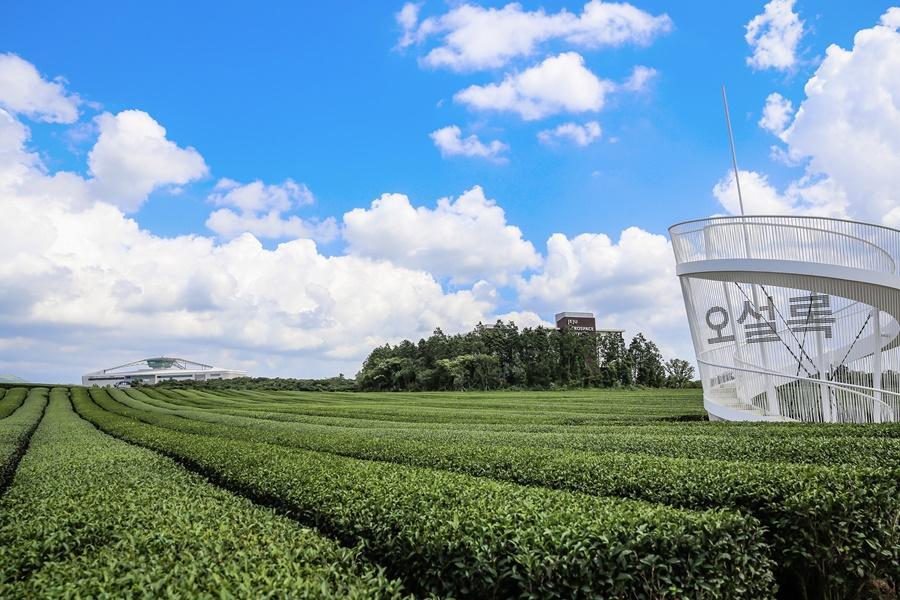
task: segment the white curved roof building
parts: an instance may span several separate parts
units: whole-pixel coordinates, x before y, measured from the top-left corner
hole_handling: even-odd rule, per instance
[[[670,232],[704,393],[704,405],[711,419],[872,423],[900,421],[900,231],[882,226],[830,218],[779,216],[741,216],[700,219],[673,225]]]
[[[217,379],[228,379],[247,376],[246,371],[218,368],[213,366],[173,357],[148,358],[86,374],[82,376],[82,384],[86,386],[126,386],[136,381],[148,386],[162,381],[203,381]]]

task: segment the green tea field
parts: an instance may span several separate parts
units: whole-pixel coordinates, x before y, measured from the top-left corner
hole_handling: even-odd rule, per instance
[[[461,393],[336,393],[184,390],[171,388],[0,387],[0,597],[141,597],[768,598],[897,598],[900,566],[900,425],[725,424],[705,422],[700,390]]]

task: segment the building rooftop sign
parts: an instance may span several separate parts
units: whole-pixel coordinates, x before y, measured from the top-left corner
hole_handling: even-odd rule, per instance
[[[557,328],[561,330],[570,331],[581,333],[591,333],[596,332],[596,322],[593,313],[585,312],[562,312],[555,315]]]

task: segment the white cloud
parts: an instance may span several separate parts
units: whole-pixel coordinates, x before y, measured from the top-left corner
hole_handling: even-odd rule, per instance
[[[628,79],[619,86],[621,90],[638,93],[647,90],[652,80],[656,78],[658,74],[658,70],[640,65],[635,67]]]
[[[498,320],[515,323],[520,330],[524,328],[534,328],[538,327],[551,328],[555,328],[555,324],[542,318],[536,313],[532,311],[512,311],[497,315],[495,320],[489,322],[494,323]]]
[[[893,29],[896,29],[900,28],[900,7],[891,7],[880,17],[880,24]]]
[[[424,42],[431,37],[440,37],[440,43],[425,54],[421,61],[425,66],[463,71],[502,67],[514,58],[533,55],[541,44],[558,38],[580,47],[619,46],[628,43],[647,45],[657,36],[670,30],[673,24],[666,14],[655,16],[626,3],[603,2],[599,0],[592,0],[585,5],[581,14],[577,15],[564,10],[549,14],[543,10],[525,11],[519,3],[511,3],[499,8],[464,4],[454,7],[445,14],[418,21],[418,6],[410,3],[405,5],[398,15],[398,21],[402,28],[401,47]]]
[[[576,113],[600,110],[603,106],[606,94],[615,89],[613,82],[600,79],[585,67],[583,58],[575,52],[567,52],[546,59],[538,65],[513,75],[507,75],[500,84],[474,85],[459,92],[454,96],[455,100],[478,110],[514,111],[526,120],[534,120],[564,112]]]
[[[314,203],[314,196],[307,186],[288,179],[281,184],[266,184],[258,180],[244,185],[227,178],[219,181],[209,199],[214,205],[227,207],[212,212],[206,222],[206,226],[224,239],[232,239],[249,232],[258,237],[268,239],[311,239],[321,242],[329,242],[338,236],[338,225],[332,217],[324,220],[306,220],[294,215],[286,216],[282,213]]]
[[[92,179],[69,172],[52,172],[28,146],[29,130],[11,111],[0,110],[0,282],[0,367],[24,376],[75,379],[80,373],[143,356],[170,353],[265,374],[312,376],[355,371],[363,357],[377,344],[427,335],[437,325],[449,332],[469,330],[475,323],[510,317],[523,326],[545,323],[540,316],[573,307],[597,310],[601,324],[645,330],[666,349],[684,324],[683,313],[672,321],[667,288],[657,287],[664,276],[673,287],[671,250],[662,237],[629,228],[616,244],[603,235],[555,236],[549,240],[546,263],[518,228],[508,223],[505,211],[476,187],[455,198],[440,199],[436,207],[413,207],[404,195],[385,195],[369,207],[344,214],[348,253],[326,257],[311,239],[294,239],[267,250],[254,235],[244,233],[226,241],[203,235],[167,237],[152,234],[123,213],[160,185],[182,185],[206,173],[206,165],[195,150],[177,147],[154,120],[140,110],[104,116],[97,120],[100,138],[88,158]],[[313,201],[308,189],[290,180],[277,185],[254,182],[243,184],[228,179],[220,181],[209,200],[218,207],[218,228],[234,236],[241,229],[258,230],[259,235],[316,237],[308,228],[329,227],[285,213]],[[497,285],[509,285],[521,295],[515,301],[500,296]],[[511,311],[497,315],[499,302],[508,303]],[[441,286],[442,278],[451,278],[452,288]],[[129,179],[137,191],[124,189]],[[681,306],[676,286],[675,306]]]
[[[486,283],[447,293],[431,274],[363,256],[323,256],[311,240],[293,240],[268,251],[249,233],[223,244],[205,236],[160,237],[147,232],[115,206],[101,201],[85,202],[85,180],[68,172],[51,174],[25,146],[28,130],[3,110],[0,119],[0,243],[0,366],[24,376],[47,377],[48,372],[71,381],[82,372],[145,356],[169,352],[264,372],[298,376],[352,373],[372,347],[390,341],[427,335],[437,324],[449,331],[467,330],[493,313],[494,296]]]
[[[590,121],[582,125],[571,122],[564,123],[552,129],[540,131],[537,135],[538,139],[543,143],[551,146],[561,140],[567,140],[578,146],[585,147],[600,137],[602,133],[600,125],[595,121]]]
[[[450,277],[459,282],[468,282],[484,278],[502,283],[526,269],[540,266],[540,258],[531,243],[523,239],[521,229],[507,223],[504,210],[492,200],[486,198],[482,189],[477,186],[454,199],[446,198],[439,200],[436,208],[413,207],[406,195],[398,194],[384,194],[367,209],[357,208],[344,215],[344,234],[350,254],[384,259],[411,269],[421,269],[442,277]]]
[[[64,85],[59,81],[46,81],[33,65],[13,53],[0,54],[0,107],[12,113],[19,113],[37,120],[54,123],[74,123],[78,118],[78,107],[80,100],[77,95],[67,92]]]
[[[774,161],[790,167],[794,167],[801,166],[804,161],[802,157],[792,156],[790,151],[778,145],[772,145],[770,148],[770,159]]]
[[[783,193],[777,193],[771,185],[760,185],[759,195],[764,205],[806,214],[847,215],[854,218],[900,226],[900,211],[897,207],[897,191],[900,187],[900,42],[900,11],[892,8],[881,19],[881,24],[855,33],[853,48],[848,51],[834,44],[827,49],[825,58],[804,87],[806,96],[790,120],[790,110],[785,111],[783,99],[768,103],[761,125],[769,124],[786,145],[785,149],[774,147],[773,154],[776,159],[791,165],[805,164],[805,175],[787,185]],[[722,192],[724,183],[720,182],[717,188]]]
[[[760,124],[776,133],[786,147],[773,146],[773,158],[791,166],[804,165],[804,174],[779,192],[761,173],[742,174],[741,183],[750,212],[780,212],[840,216],[900,226],[900,209],[897,205],[897,191],[900,187],[900,31],[900,9],[891,8],[881,17],[880,24],[857,32],[850,50],[832,44],[826,51],[826,56],[804,87],[805,96],[791,119],[792,108],[783,98],[770,96]],[[731,213],[737,212],[737,203],[730,175],[715,185],[714,194]]]
[[[259,238],[280,240],[289,239],[310,239],[320,242],[328,242],[334,240],[338,235],[339,230],[336,221],[330,217],[324,220],[307,220],[295,215],[286,216],[277,211],[271,211],[264,213],[240,213],[227,208],[223,208],[212,212],[205,223],[208,228],[224,239],[232,239],[244,233],[250,233]]]
[[[38,292],[23,297],[17,305],[5,307],[2,318],[47,343],[86,345],[98,353],[81,366],[97,368],[107,361],[101,353],[122,345],[147,356],[160,352],[159,345],[236,349],[242,356],[295,355],[357,363],[377,344],[427,334],[438,323],[450,331],[465,329],[486,316],[493,307],[475,297],[470,289],[447,294],[429,274],[397,267],[385,262],[350,256],[324,257],[310,240],[295,240],[266,251],[250,233],[220,246],[203,237],[161,238],[147,234],[109,205],[97,204],[89,212],[73,213],[43,210],[39,217],[55,231],[40,248],[20,252],[20,264],[3,267],[3,277],[27,277],[27,285]],[[25,266],[39,253],[45,271],[39,274]],[[78,341],[77,332],[90,332],[90,341]],[[304,366],[295,365],[294,375],[308,374]],[[67,228],[79,231],[80,238],[64,233]]]
[[[493,140],[486,144],[474,134],[462,139],[461,129],[454,125],[441,128],[431,133],[430,136],[436,146],[444,157],[457,156],[477,157],[490,159],[500,163],[506,160],[500,155],[507,150],[508,146],[498,140]]]
[[[396,20],[402,31],[401,39],[398,42],[398,47],[402,49],[414,43],[415,39],[415,31],[418,20],[419,12],[421,8],[421,4],[407,2],[395,16]]]
[[[542,267],[542,258],[517,228],[507,223],[505,212],[476,187],[457,198],[440,200],[435,208],[412,207],[404,196],[384,196],[370,207],[345,214],[349,254],[325,257],[310,239],[296,239],[266,250],[254,236],[244,233],[224,243],[205,236],[160,237],[144,230],[97,191],[130,170],[145,195],[158,185],[180,185],[207,170],[198,153],[175,146],[151,117],[136,111],[100,119],[100,138],[90,157],[93,180],[66,172],[52,173],[28,147],[28,128],[7,111],[0,110],[0,256],[0,366],[22,375],[40,377],[53,372],[71,380],[86,371],[147,355],[172,353],[267,374],[303,376],[353,372],[371,348],[384,342],[427,335],[437,325],[450,332],[470,329],[477,321],[490,322],[498,317],[516,320],[521,326],[544,324],[538,311],[551,314],[561,303],[583,305],[585,300],[615,297],[553,267],[521,281],[521,274]],[[282,214],[313,201],[308,189],[290,180],[278,185],[221,180],[210,198],[226,228],[229,214],[242,223],[231,228],[258,229],[261,235],[309,235],[299,218]],[[501,297],[494,285],[519,282],[529,305],[497,316],[496,306]],[[576,270],[591,277],[607,265],[608,254],[599,263],[587,248],[577,254],[584,264]],[[594,304],[597,309],[612,308],[600,321],[627,320],[612,304]],[[156,148],[163,157],[151,154],[142,169],[130,162],[150,148]],[[540,276],[565,296],[552,298],[540,289]],[[462,289],[447,292],[436,278],[449,276]],[[652,243],[628,245],[643,259]],[[547,261],[558,262],[560,251],[550,243]],[[589,237],[580,236],[570,243],[580,248]],[[194,168],[177,169],[179,158]],[[667,261],[651,260],[655,268],[672,263]],[[112,149],[123,150],[116,163]]]
[[[847,216],[847,197],[830,179],[807,176],[789,184],[783,194],[779,192],[769,181],[767,176],[757,172],[740,170],[740,178],[745,214],[771,215],[790,214],[841,217]],[[731,214],[740,214],[739,200],[733,172],[729,171],[713,188],[713,194],[722,206]]]
[[[794,110],[793,105],[790,100],[786,99],[778,93],[771,93],[766,99],[766,103],[763,110],[762,116],[758,122],[759,126],[775,135],[780,137],[793,116]]]
[[[665,14],[654,16],[627,3],[604,2],[600,0],[592,0],[586,4],[578,21],[564,37],[569,41],[590,48],[602,46],[618,46],[628,43],[647,45],[657,36],[672,30],[672,20]]]
[[[752,68],[758,70],[770,68],[784,70],[792,68],[797,62],[797,48],[803,33],[803,22],[793,9],[795,0],[772,0],[764,6],[764,12],[754,17],[746,26],[745,38],[752,50],[752,55],[747,58],[747,64]]]
[[[88,159],[94,192],[98,197],[127,211],[136,211],[153,190],[165,185],[182,185],[206,175],[208,170],[202,156],[193,148],[181,148],[166,138],[166,130],[145,112],[137,110],[127,110],[114,115],[105,112],[96,119],[100,134],[98,140],[89,154]]]
[[[623,230],[617,242],[602,234],[583,234],[570,238],[557,232],[547,240],[547,256],[542,270],[522,281],[519,287],[521,307],[549,314],[564,310],[587,310],[595,313],[600,328],[624,328],[628,336],[642,331],[658,343],[666,356],[692,357],[681,292],[675,271],[672,247],[666,236],[653,234],[636,227]]]
[[[315,197],[306,185],[302,183],[298,184],[290,178],[281,184],[265,184],[259,180],[243,185],[231,179],[223,178],[218,181],[215,187],[215,192],[209,196],[209,200],[219,206],[229,206],[237,208],[245,212],[263,212],[269,210],[273,210],[282,212],[313,203]]]
[[[4,175],[11,178],[15,172],[20,172],[37,163],[39,159],[37,155],[26,151],[25,145],[30,135],[28,128],[4,109],[0,108],[0,170],[0,177]],[[4,179],[0,178],[0,182]]]
[[[0,109],[0,200],[3,194],[25,196],[37,204],[51,202],[58,196],[64,196],[72,207],[80,208],[90,205],[93,201],[88,182],[76,174],[61,171],[51,176],[46,174],[46,169],[38,154],[29,150],[26,145],[30,137],[30,131],[26,126],[7,111]],[[19,235],[26,236],[39,235],[41,224],[37,221],[27,225],[23,222]]]

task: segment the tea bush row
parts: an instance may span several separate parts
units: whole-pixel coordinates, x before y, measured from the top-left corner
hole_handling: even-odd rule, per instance
[[[93,597],[244,597],[389,598],[399,595],[400,584],[359,559],[358,554],[268,510],[211,485],[158,454],[111,438],[74,414],[64,390],[52,390],[48,409],[17,471],[13,483],[0,503],[0,598]]]
[[[877,438],[790,436],[768,437],[761,439],[745,436],[686,436],[678,434],[678,426],[673,426],[665,433],[648,433],[640,430],[623,433],[554,433],[506,431],[502,432],[428,429],[364,429],[329,426],[305,422],[272,420],[231,411],[213,411],[155,403],[144,394],[135,390],[124,391],[111,391],[113,397],[127,404],[133,401],[142,403],[138,408],[167,411],[194,419],[252,427],[268,431],[301,433],[305,436],[352,437],[413,440],[436,444],[461,442],[523,447],[539,447],[598,452],[640,453],[661,456],[688,458],[705,458],[736,461],[775,462],[827,465],[853,465],[900,470],[900,439]]]
[[[205,391],[203,401],[186,396],[195,392],[143,388],[127,390],[129,394],[143,394],[144,399],[161,407],[192,407],[212,409],[217,412],[275,420],[304,422],[329,425],[376,429],[385,428],[500,431],[597,434],[618,433],[632,433],[698,435],[765,438],[776,437],[900,438],[900,423],[855,425],[851,424],[772,423],[736,423],[699,421],[669,422],[657,418],[635,420],[617,413],[621,418],[584,421],[577,417],[568,417],[560,423],[547,418],[529,423],[498,422],[488,423],[458,422],[454,421],[430,422],[426,420],[398,421],[365,418],[353,396],[340,400],[318,400],[314,396],[295,399],[283,398],[273,401],[263,393],[252,396],[232,392],[229,397],[219,390],[214,394]],[[307,404],[321,404],[336,405],[329,416],[305,414]],[[627,398],[629,404],[635,403],[642,408],[640,399]],[[548,415],[555,416],[556,412],[548,408]],[[329,399],[338,394],[329,394]]]
[[[754,518],[723,510],[695,512],[638,502],[526,487],[442,471],[366,461],[268,444],[188,433],[147,424],[104,410],[77,388],[72,392],[78,412],[102,428],[123,438],[175,456],[227,485],[288,510],[297,518],[361,548],[396,575],[402,575],[412,591],[462,597],[551,597],[758,598],[773,595],[771,561],[758,524]],[[91,395],[101,403],[108,399],[104,390],[91,390]]]
[[[639,402],[591,403],[586,402],[575,405],[545,403],[536,405],[520,401],[518,405],[497,405],[487,402],[428,406],[417,402],[413,396],[401,401],[395,398],[396,394],[375,394],[375,398],[365,394],[335,395],[348,397],[348,405],[336,405],[332,402],[313,402],[301,403],[289,394],[277,395],[277,402],[268,402],[271,396],[257,392],[248,399],[258,401],[249,409],[258,410],[277,407],[279,411],[323,417],[346,415],[351,405],[354,418],[431,424],[454,423],[472,423],[565,424],[571,422],[600,424],[610,421],[658,421],[662,418],[683,415],[686,409],[682,407],[654,406],[643,405]],[[165,398],[184,401],[206,408],[221,406],[221,400],[213,395],[194,391],[160,389],[151,392]],[[702,405],[689,409],[699,415]]]
[[[159,411],[143,410],[112,401],[104,392],[95,394],[99,403],[105,409],[149,423],[186,432],[252,442],[262,440],[287,447],[327,452],[357,458],[441,469],[535,486],[563,489],[601,496],[620,496],[694,509],[729,507],[755,515],[767,528],[767,536],[778,565],[779,578],[784,584],[838,595],[879,580],[895,581],[900,570],[900,494],[896,472],[881,469],[837,468],[757,462],[737,462],[656,457],[640,454],[588,452],[469,443],[463,440],[441,443],[293,431],[253,426],[251,419],[229,424],[214,422],[222,416],[205,412],[199,422]]]
[[[31,388],[21,406],[10,415],[0,421],[0,492],[6,488],[14,473],[17,465],[26,449],[29,440],[40,420],[47,402],[48,389],[44,388]],[[15,389],[10,393],[16,393]]]
[[[4,419],[17,410],[22,405],[28,391],[23,388],[14,388],[9,390],[0,389],[0,419]]]

